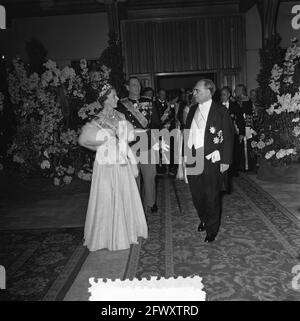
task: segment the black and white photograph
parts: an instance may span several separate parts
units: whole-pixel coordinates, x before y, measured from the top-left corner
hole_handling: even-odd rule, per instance
[[[300,301],[300,2],[286,0],[0,0],[0,301],[111,301],[100,315],[132,318],[143,312],[128,308],[123,314],[113,305],[113,301],[186,301],[184,309],[149,310],[147,315],[201,315],[201,309],[190,305],[188,301]]]

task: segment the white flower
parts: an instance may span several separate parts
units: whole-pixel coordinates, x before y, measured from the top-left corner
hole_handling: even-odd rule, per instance
[[[48,160],[44,160],[41,164],[42,165],[40,165],[42,169],[48,168],[49,170],[50,166],[50,162]]]
[[[56,177],[54,179],[54,184],[55,186],[59,186],[60,184],[60,179]]]
[[[266,145],[268,146],[274,143],[274,139],[272,138],[270,138],[270,139],[266,141]]]
[[[293,135],[297,137],[300,136],[300,126],[295,126],[292,133],[293,133]]]
[[[102,77],[100,72],[96,71],[91,71],[89,75],[90,75],[90,81],[93,82],[98,82],[102,80]]]
[[[48,83],[52,80],[53,76],[51,71],[50,70],[46,70],[42,75],[42,81],[45,81],[43,82]]]
[[[86,181],[91,181],[92,177],[92,174],[90,173],[86,173],[82,170],[81,169],[78,173],[78,178],[79,178]]]
[[[67,170],[67,174],[71,175],[74,174],[75,169],[71,166],[69,166]]]
[[[70,176],[64,176],[63,181],[65,184],[70,184],[72,180],[72,177]]]
[[[215,127],[211,126],[209,130],[211,134],[215,134],[216,130]]]
[[[293,118],[292,121],[293,122],[299,122],[300,120],[300,118],[298,116],[297,118]]]
[[[63,83],[67,80],[73,80],[76,76],[75,70],[72,68],[68,66],[66,66],[66,68],[65,66],[61,72],[60,77],[61,82]]]
[[[56,69],[56,62],[52,61],[53,60],[48,60],[47,62],[43,64],[47,69],[51,70]]]
[[[269,159],[276,153],[274,152],[276,151],[272,150],[270,151],[265,154],[265,158],[268,159]]]
[[[103,76],[105,79],[109,79],[109,74],[110,76],[111,69],[106,66],[107,65],[102,65],[101,68]]]
[[[85,69],[87,66],[87,62],[85,58],[82,58],[80,61],[80,65],[81,69]]]
[[[276,154],[276,158],[279,159],[283,158],[286,154],[286,151],[284,149],[280,149]]]
[[[23,158],[20,156],[16,154],[13,156],[13,162],[20,163],[21,164],[25,162]]]
[[[35,73],[31,74],[28,80],[28,85],[30,91],[31,89],[31,91],[38,88],[38,86],[40,79],[38,74],[34,72]]]
[[[294,149],[292,148],[286,150],[286,155],[290,155],[294,153]]]

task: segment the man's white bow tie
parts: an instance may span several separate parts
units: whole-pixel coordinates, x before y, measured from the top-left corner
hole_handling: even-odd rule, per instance
[[[229,101],[225,102],[223,102],[223,105],[228,108],[229,108]]]

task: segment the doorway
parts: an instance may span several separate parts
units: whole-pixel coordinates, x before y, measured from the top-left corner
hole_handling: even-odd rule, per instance
[[[211,79],[217,85],[217,72],[191,72],[189,73],[161,73],[155,75],[155,83],[157,91],[161,88],[165,89],[167,93],[173,90],[182,88],[192,90],[197,81],[204,79]]]
[[[192,89],[197,81],[204,78],[209,79],[210,79],[216,84],[217,80],[217,76],[216,72],[195,72],[191,73],[169,73],[171,74],[165,73],[157,74],[155,77],[156,89],[162,88],[166,90],[167,91],[174,89],[184,88],[188,89]]]

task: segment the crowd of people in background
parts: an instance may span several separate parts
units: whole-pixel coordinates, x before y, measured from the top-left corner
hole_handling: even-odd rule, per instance
[[[215,95],[214,99],[228,108],[235,130],[234,154],[233,161],[230,171],[232,176],[238,176],[240,171],[252,171],[256,169],[257,163],[256,157],[251,147],[251,143],[257,134],[257,123],[260,107],[258,102],[256,89],[249,90],[249,96],[245,84],[238,84],[233,91],[229,86],[222,87]],[[155,108],[160,118],[162,128],[165,128],[171,131],[175,128],[179,128],[183,130],[185,125],[186,119],[189,109],[193,104],[193,95],[191,89],[185,88],[166,90],[161,88],[155,93],[154,89],[150,87],[145,87],[142,92],[142,96],[149,98],[153,103],[153,108]],[[167,174],[179,178],[183,178],[181,171],[177,164],[174,164],[174,160],[170,158],[170,164],[167,165],[162,162],[162,156],[160,156],[160,163],[157,167],[157,174]],[[174,147],[171,140],[171,151]]]

